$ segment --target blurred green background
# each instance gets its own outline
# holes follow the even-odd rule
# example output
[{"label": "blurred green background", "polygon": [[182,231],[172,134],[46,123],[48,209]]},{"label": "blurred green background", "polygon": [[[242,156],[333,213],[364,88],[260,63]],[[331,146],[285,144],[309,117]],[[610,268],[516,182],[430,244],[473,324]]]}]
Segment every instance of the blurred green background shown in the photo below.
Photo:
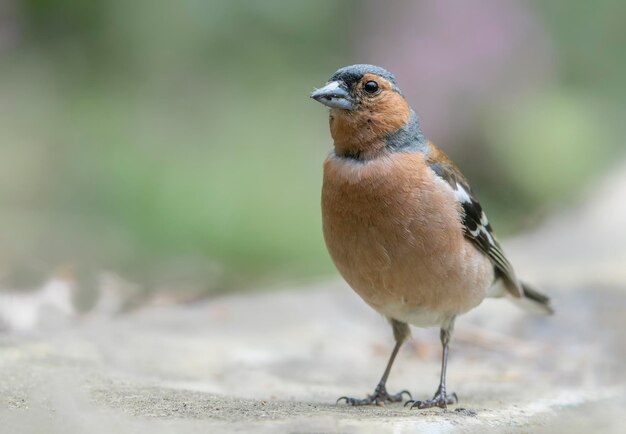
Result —
[{"label": "blurred green background", "polygon": [[543,216],[568,203],[624,155],[626,100],[626,1],[470,2],[278,1],[155,1],[1,0],[0,13],[0,277],[8,284],[37,281],[65,263],[86,275],[109,269],[141,284],[145,290],[189,288],[200,293],[259,287],[281,281],[333,275],[321,236],[319,202],[322,162],[331,147],[326,111],[307,96],[339,67],[354,63],[375,63],[392,70],[422,120],[424,132],[456,160],[469,178],[501,237],[529,228]]}]

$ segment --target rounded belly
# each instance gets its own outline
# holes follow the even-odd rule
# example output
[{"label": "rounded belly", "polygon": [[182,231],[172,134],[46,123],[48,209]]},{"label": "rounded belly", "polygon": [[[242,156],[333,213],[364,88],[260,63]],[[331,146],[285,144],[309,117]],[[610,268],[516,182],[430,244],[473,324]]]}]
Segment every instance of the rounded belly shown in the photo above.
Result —
[{"label": "rounded belly", "polygon": [[429,169],[424,167],[419,156],[399,156],[363,165],[352,165],[331,159],[326,162],[322,201],[324,237],[330,254],[336,266],[349,285],[374,309],[386,316],[420,326],[440,324],[442,319],[466,312],[480,303],[494,280],[493,267],[488,259],[465,239],[460,219],[461,211],[452,190]]},{"label": "rounded belly", "polygon": [[338,269],[349,285],[372,307],[383,315],[419,326],[428,326],[441,324],[445,319],[466,312],[479,304],[484,298],[494,279],[493,268],[488,259],[468,243],[456,253],[443,254],[434,252],[428,253],[424,246],[407,246],[395,249],[402,251],[399,255],[386,249],[380,244],[365,242],[357,249],[342,254],[340,259],[335,261]]}]

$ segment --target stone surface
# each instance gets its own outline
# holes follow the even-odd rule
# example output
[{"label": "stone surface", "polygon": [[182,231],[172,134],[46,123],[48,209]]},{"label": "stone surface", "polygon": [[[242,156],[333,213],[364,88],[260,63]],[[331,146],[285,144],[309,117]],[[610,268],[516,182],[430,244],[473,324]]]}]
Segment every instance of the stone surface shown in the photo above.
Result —
[{"label": "stone surface", "polygon": [[[558,314],[551,317],[531,317],[503,300],[491,300],[458,321],[450,357],[449,387],[458,393],[461,402],[447,410],[410,410],[399,404],[356,408],[333,404],[340,395],[364,396],[375,387],[393,343],[388,325],[339,282],[300,288],[229,297],[188,305],[151,308],[112,318],[84,318],[65,330],[28,337],[3,336],[0,346],[0,417],[7,432],[76,432],[207,432],[256,430],[262,432],[439,432],[501,430],[512,432],[544,431],[555,432],[617,431],[626,421],[621,408],[626,404],[624,382],[626,292],[619,288],[551,289]],[[419,399],[432,396],[437,384],[440,352],[437,330],[414,330],[414,337],[402,350],[389,380],[389,392],[407,388]]]}]

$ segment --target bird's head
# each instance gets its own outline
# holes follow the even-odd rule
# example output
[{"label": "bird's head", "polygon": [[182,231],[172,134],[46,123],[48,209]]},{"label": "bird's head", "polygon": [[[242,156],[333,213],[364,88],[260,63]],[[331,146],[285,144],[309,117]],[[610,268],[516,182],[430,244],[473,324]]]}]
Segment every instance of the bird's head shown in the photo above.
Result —
[{"label": "bird's head", "polygon": [[416,128],[419,129],[415,115],[408,105],[396,83],[395,76],[383,68],[372,65],[359,64],[341,68],[332,75],[324,87],[317,89],[311,94],[311,98],[331,108],[329,118],[331,134],[334,140],[335,152],[340,155],[367,159],[380,154],[389,146],[394,146],[398,143],[388,143],[394,140],[394,134],[407,127],[415,117]]}]

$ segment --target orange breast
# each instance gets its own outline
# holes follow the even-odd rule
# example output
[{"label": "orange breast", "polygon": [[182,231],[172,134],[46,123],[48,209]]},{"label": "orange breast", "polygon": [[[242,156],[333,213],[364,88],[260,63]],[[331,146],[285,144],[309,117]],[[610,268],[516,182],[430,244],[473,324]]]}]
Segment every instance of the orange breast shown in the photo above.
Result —
[{"label": "orange breast", "polygon": [[331,156],[325,162],[322,195],[323,229],[328,250],[336,266],[349,285],[372,307],[386,316],[421,326],[436,325],[443,318],[465,312],[480,303],[493,280],[493,270],[489,260],[464,239],[460,218],[460,209],[451,189],[428,168],[421,153],[406,153],[396,152],[365,162]]}]

